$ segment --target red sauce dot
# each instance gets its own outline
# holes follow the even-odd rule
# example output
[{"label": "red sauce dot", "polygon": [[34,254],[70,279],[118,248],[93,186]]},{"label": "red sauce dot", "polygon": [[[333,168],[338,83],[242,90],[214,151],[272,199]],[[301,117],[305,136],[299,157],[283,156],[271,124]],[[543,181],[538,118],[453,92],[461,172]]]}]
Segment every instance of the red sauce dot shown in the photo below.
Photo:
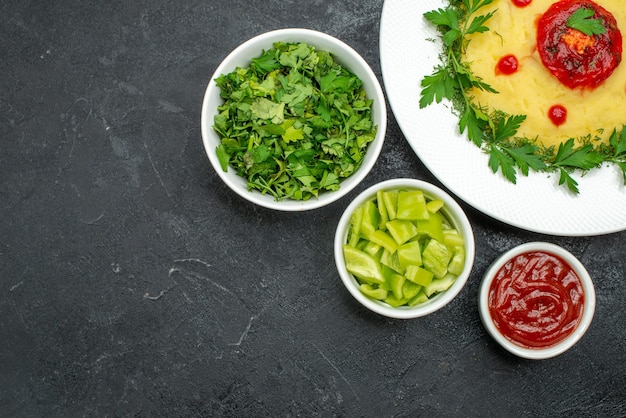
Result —
[{"label": "red sauce dot", "polygon": [[502,57],[498,62],[496,68],[496,74],[510,75],[517,72],[519,64],[517,59],[514,55],[510,54]]},{"label": "red sauce dot", "polygon": [[520,7],[525,7],[531,4],[532,2],[532,0],[512,0],[512,2],[515,6]]},{"label": "red sauce dot", "polygon": [[548,115],[550,119],[554,125],[559,126],[566,122],[567,116],[567,112],[566,108],[561,105],[557,104],[550,107],[549,112],[548,110]]}]

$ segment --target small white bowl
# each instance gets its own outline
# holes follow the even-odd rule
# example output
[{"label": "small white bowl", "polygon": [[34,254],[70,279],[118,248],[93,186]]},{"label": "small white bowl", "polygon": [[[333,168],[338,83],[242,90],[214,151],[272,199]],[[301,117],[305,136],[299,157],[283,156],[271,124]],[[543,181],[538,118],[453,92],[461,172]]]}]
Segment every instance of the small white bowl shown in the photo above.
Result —
[{"label": "small white bowl", "polygon": [[[366,176],[375,164],[383,145],[387,124],[387,115],[386,104],[382,88],[375,74],[365,60],[352,48],[343,42],[327,34],[307,29],[289,28],[268,32],[257,36],[243,43],[228,55],[218,67],[211,78],[204,96],[201,117],[201,129],[204,147],[207,155],[217,174],[232,190],[245,199],[266,208],[284,211],[303,211],[318,208],[329,204],[341,198],[355,188]],[[277,201],[271,195],[248,190],[246,180],[237,174],[231,166],[226,173],[222,170],[215,151],[221,140],[213,128],[218,106],[222,104],[219,87],[213,82],[219,75],[230,73],[238,67],[245,68],[250,64],[252,59],[258,56],[265,50],[270,50],[275,42],[304,42],[318,50],[332,53],[336,61],[360,78],[368,97],[373,100],[372,109],[372,119],[378,130],[375,138],[370,144],[366,155],[359,169],[350,176],[341,181],[339,190],[321,192],[317,198],[312,198],[306,201],[299,201],[288,199]]]},{"label": "small white bowl", "polygon": [[[334,256],[340,278],[352,296],[364,306],[374,312],[387,317],[399,319],[410,319],[424,316],[432,313],[442,308],[455,298],[466,284],[473,266],[475,255],[475,243],[472,227],[464,211],[450,195],[438,187],[425,181],[414,179],[401,178],[384,181],[374,185],[365,190],[354,199],[345,210],[337,226],[334,242]],[[375,198],[378,190],[391,190],[400,188],[421,190],[428,199],[439,199],[444,202],[443,213],[464,238],[464,244],[466,253],[463,271],[456,279],[449,289],[434,296],[427,301],[412,307],[407,306],[393,307],[384,302],[372,299],[364,295],[359,289],[359,284],[355,277],[346,270],[343,246],[347,241],[351,215],[355,209],[366,201]]]},{"label": "small white bowl", "polygon": [[[480,316],[484,326],[490,335],[506,350],[522,358],[538,360],[551,358],[563,353],[576,344],[586,332],[592,321],[595,309],[595,292],[593,282],[588,272],[579,260],[569,252],[561,247],[550,243],[542,242],[530,242],[518,246],[504,253],[491,265],[485,274],[480,286],[479,295],[479,308]],[[567,337],[554,345],[538,348],[527,348],[517,344],[506,338],[495,325],[489,309],[489,293],[492,282],[499,270],[511,259],[522,254],[539,251],[555,255],[567,263],[575,272],[581,281],[584,295],[584,301],[582,317],[576,329]]]}]

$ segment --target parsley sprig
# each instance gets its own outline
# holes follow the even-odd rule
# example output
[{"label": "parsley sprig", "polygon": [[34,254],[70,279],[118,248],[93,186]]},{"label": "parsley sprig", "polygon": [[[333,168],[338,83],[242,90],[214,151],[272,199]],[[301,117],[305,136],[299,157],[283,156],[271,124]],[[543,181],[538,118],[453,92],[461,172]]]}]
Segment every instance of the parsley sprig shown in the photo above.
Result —
[{"label": "parsley sprig", "polygon": [[595,13],[593,9],[582,7],[572,13],[566,21],[566,26],[570,28],[578,30],[588,36],[598,35],[606,33],[606,28],[602,23],[601,19],[592,19]]},{"label": "parsley sprig", "polygon": [[[626,184],[626,129],[615,130],[607,146],[594,147],[590,138],[577,148],[573,137],[567,140],[556,149],[539,146],[534,140],[515,136],[521,125],[526,120],[526,115],[510,115],[501,111],[480,107],[473,102],[469,92],[474,88],[497,94],[495,89],[473,74],[468,63],[462,60],[470,40],[469,35],[486,32],[490,29],[486,24],[498,9],[480,15],[481,8],[493,3],[493,0],[450,0],[447,7],[426,12],[423,16],[440,30],[443,47],[441,61],[430,75],[424,76],[421,82],[420,108],[447,100],[453,103],[455,112],[459,115],[459,133],[467,132],[468,139],[489,155],[488,165],[494,173],[500,172],[508,180],[515,184],[520,173],[526,177],[531,170],[536,172],[559,173],[559,185],[565,185],[572,193],[579,193],[578,184],[570,174],[577,170],[586,171],[598,167],[604,162],[612,162],[620,167]],[[598,31],[596,24],[584,7],[571,15],[568,25],[578,30]]]}]

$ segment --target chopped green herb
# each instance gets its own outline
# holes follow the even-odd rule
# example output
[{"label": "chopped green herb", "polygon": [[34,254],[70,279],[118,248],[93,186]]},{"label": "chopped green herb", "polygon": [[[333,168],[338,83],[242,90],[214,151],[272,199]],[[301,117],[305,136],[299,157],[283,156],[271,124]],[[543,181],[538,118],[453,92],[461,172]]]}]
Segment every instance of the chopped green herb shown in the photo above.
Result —
[{"label": "chopped green herb", "polygon": [[377,130],[372,117],[372,100],[367,97],[361,79],[336,62],[329,52],[319,51],[305,43],[292,43],[278,42],[252,61],[249,67],[236,69],[230,73],[221,75],[215,80],[224,103],[218,107],[213,127],[222,141],[215,151],[224,171],[231,167],[247,180],[248,188],[272,195],[276,199],[306,200],[317,197],[321,191],[337,191],[341,181],[355,172],[363,161],[369,144],[374,140]]},{"label": "chopped green herb", "polygon": [[[621,169],[626,186],[626,126],[614,131],[608,145],[594,146],[587,140],[577,148],[572,137],[556,149],[540,147],[533,139],[516,137],[517,131],[526,118],[526,115],[509,115],[499,110],[481,108],[472,102],[469,91],[473,89],[480,89],[495,94],[499,92],[472,73],[470,66],[463,59],[469,40],[468,35],[489,31],[486,23],[498,10],[483,14],[478,14],[481,8],[490,4],[494,0],[450,0],[448,6],[424,13],[424,18],[437,27],[441,34],[443,49],[441,56],[441,63],[436,66],[431,74],[423,77],[421,85],[420,109],[435,102],[439,103],[445,99],[450,101],[459,117],[459,133],[467,132],[468,139],[489,155],[488,165],[494,173],[499,171],[509,182],[516,183],[518,173],[527,176],[531,170],[537,172],[559,172],[559,185],[565,185],[572,193],[579,193],[578,184],[569,174],[576,170],[586,171],[598,167],[604,162],[614,163]],[[588,35],[604,33],[605,29],[600,20],[591,18],[594,10],[582,7],[572,14],[565,24]]]}]

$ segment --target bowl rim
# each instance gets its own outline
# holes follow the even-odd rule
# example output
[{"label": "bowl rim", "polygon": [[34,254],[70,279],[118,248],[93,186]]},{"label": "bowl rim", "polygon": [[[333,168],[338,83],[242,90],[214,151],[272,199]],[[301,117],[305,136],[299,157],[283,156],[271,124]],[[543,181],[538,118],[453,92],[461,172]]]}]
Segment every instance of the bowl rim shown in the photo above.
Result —
[{"label": "bowl rim", "polygon": [[[479,311],[482,323],[490,335],[505,349],[511,353],[523,358],[534,360],[548,359],[560,355],[576,344],[585,334],[591,323],[595,312],[596,296],[592,278],[580,260],[564,248],[552,243],[541,241],[532,241],[515,246],[502,254],[489,266],[484,275],[479,288]],[[513,343],[501,334],[494,324],[488,308],[488,299],[489,289],[496,274],[503,265],[513,257],[531,251],[542,251],[554,254],[562,258],[574,269],[581,281],[585,297],[582,319],[576,329],[565,339],[554,345],[541,348],[526,348]]]},{"label": "bowl rim", "polygon": [[[452,301],[460,292],[467,282],[472,271],[475,257],[475,241],[472,227],[465,212],[452,196],[434,184],[421,180],[410,178],[397,178],[379,182],[367,188],[354,198],[344,211],[337,225],[334,242],[334,255],[337,270],[344,285],[353,297],[365,307],[374,312],[387,317],[398,319],[411,319],[425,316],[442,308]],[[435,197],[444,201],[443,210],[448,218],[463,234],[466,250],[465,262],[463,270],[449,289],[435,296],[427,302],[411,307],[393,307],[383,302],[370,299],[359,290],[356,278],[345,269],[345,260],[342,248],[347,239],[350,218],[353,212],[359,205],[375,196],[378,190],[389,190],[399,188],[421,189],[429,197]]]},{"label": "bowl rim", "polygon": [[[382,150],[386,135],[388,115],[385,96],[380,82],[371,67],[359,53],[345,42],[327,33],[305,28],[282,28],[259,34],[242,43],[229,53],[218,66],[210,78],[204,94],[201,111],[201,132],[204,149],[213,168],[223,182],[233,191],[246,200],[263,207],[280,211],[305,211],[323,207],[340,199],[351,191],[364,179],[374,166]],[[374,139],[369,145],[365,158],[357,171],[341,181],[339,190],[321,192],[317,198],[312,198],[306,201],[287,200],[277,201],[270,195],[248,190],[245,179],[237,175],[230,166],[228,172],[224,172],[215,153],[215,146],[219,143],[219,139],[213,130],[213,117],[217,107],[212,105],[219,97],[219,89],[213,81],[222,74],[232,71],[237,67],[237,62],[248,61],[261,53],[263,49],[269,49],[276,41],[291,42],[305,42],[321,50],[327,50],[335,56],[336,60],[355,74],[363,81],[368,97],[374,101],[372,107],[372,117],[377,126],[377,132]],[[344,61],[350,61],[354,66],[346,65]]]}]

